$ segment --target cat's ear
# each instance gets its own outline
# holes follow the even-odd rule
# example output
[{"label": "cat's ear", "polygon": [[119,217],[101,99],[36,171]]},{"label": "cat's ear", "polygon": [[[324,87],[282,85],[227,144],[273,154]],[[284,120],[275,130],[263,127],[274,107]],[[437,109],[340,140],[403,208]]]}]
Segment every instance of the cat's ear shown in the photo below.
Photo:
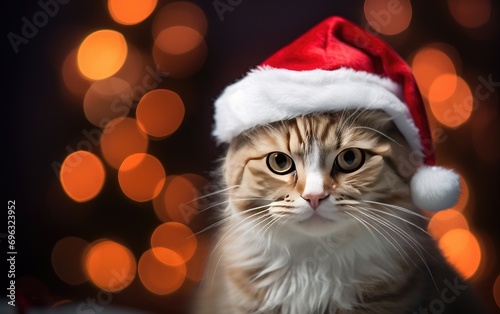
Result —
[{"label": "cat's ear", "polygon": [[422,165],[416,172],[412,178],[410,183],[412,197],[414,204],[419,208],[431,211],[438,211],[452,207],[457,202],[460,192],[460,179],[458,174],[452,170],[437,166],[430,166]]}]

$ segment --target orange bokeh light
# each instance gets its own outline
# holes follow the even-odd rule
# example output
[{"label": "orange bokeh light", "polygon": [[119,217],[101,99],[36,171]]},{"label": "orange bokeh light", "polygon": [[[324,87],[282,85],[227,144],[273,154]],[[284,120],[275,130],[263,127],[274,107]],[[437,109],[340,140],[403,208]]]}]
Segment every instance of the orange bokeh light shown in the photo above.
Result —
[{"label": "orange bokeh light", "polygon": [[120,117],[126,116],[132,107],[132,90],[129,84],[120,78],[110,77],[108,78],[94,82],[90,87],[85,95],[83,105],[84,113],[88,121],[96,126],[103,127],[111,120]]},{"label": "orange bokeh light", "polygon": [[197,213],[199,205],[195,199],[199,197],[200,187],[195,185],[187,176],[183,175],[184,176],[176,176],[170,180],[164,194],[164,199],[163,199],[168,215],[172,220],[183,223],[190,220]]},{"label": "orange bokeh light", "polygon": [[88,79],[84,78],[78,68],[77,61],[77,57],[78,49],[73,49],[68,55],[65,59],[62,66],[62,76],[63,82],[66,88],[71,94],[75,96],[80,97],[84,96],[89,87],[91,83]]},{"label": "orange bokeh light", "polygon": [[196,282],[202,280],[204,276],[209,256],[212,250],[212,246],[209,237],[205,236],[197,236],[197,248],[194,255],[190,260],[186,262],[187,270],[187,277],[192,281]]},{"label": "orange bokeh light", "polygon": [[112,18],[118,23],[125,25],[132,25],[137,24],[141,22],[147,18],[154,10],[157,4],[157,0],[108,0],[108,9]]},{"label": "orange bokeh light", "polygon": [[190,260],[196,250],[197,244],[197,239],[189,227],[181,223],[175,222],[168,222],[162,224],[155,229],[151,237],[151,246],[156,258],[168,265],[177,266],[180,260],[176,259],[172,259],[170,254],[165,255],[165,252],[160,249],[164,248],[171,250],[177,253],[181,258],[180,262],[184,263],[189,260]]},{"label": "orange bokeh light", "polygon": [[500,307],[500,276],[499,274],[496,278],[496,279],[493,286],[493,293],[494,299],[498,307]]},{"label": "orange bokeh light", "polygon": [[458,77],[454,74],[442,74],[435,79],[431,85],[429,90],[428,99],[433,102],[442,102],[451,97],[456,90],[457,86]]},{"label": "orange bokeh light", "polygon": [[469,190],[468,185],[464,177],[460,176],[460,186],[461,186],[459,198],[457,202],[457,203],[451,208],[463,213],[468,204],[470,191],[469,193]]},{"label": "orange bokeh light", "polygon": [[427,228],[429,233],[436,239],[440,239],[444,234],[451,230],[456,229],[463,229],[468,230],[468,224],[466,219],[460,212],[453,209],[448,209],[436,213],[432,217]]},{"label": "orange bokeh light", "polygon": [[454,229],[449,231],[440,238],[439,242],[439,246],[447,260],[467,279],[473,276],[479,267],[481,260],[481,250],[478,242],[475,236],[470,231],[463,229]]},{"label": "orange bokeh light", "polygon": [[99,30],[87,36],[79,47],[77,59],[79,69],[84,76],[93,80],[100,80],[111,76],[114,74],[121,68],[125,61],[127,56],[127,44],[125,39],[121,33],[111,30]]},{"label": "orange bokeh light", "polygon": [[58,241],[53,248],[51,259],[54,270],[60,279],[69,284],[74,285],[80,284],[86,281],[87,279],[86,275],[82,266],[85,254],[89,244],[87,241],[77,237],[67,237]]},{"label": "orange bokeh light", "polygon": [[139,89],[147,88],[152,88],[155,81],[152,80],[152,79],[144,81],[145,76],[147,72],[148,67],[154,70],[154,66],[152,67],[145,64],[149,62],[149,56],[147,56],[133,45],[129,45],[126,59],[123,65],[119,70],[113,77],[117,77],[124,80],[134,87],[133,96],[135,102],[140,98],[136,95]]},{"label": "orange bokeh light", "polygon": [[151,155],[143,153],[137,153],[126,158],[121,165],[118,172],[118,178],[121,189],[129,198],[139,202],[143,202],[151,200],[157,196],[161,191],[165,182],[166,175],[163,166],[158,159]]},{"label": "orange bokeh light", "polygon": [[179,265],[175,266],[168,265],[158,260],[152,250],[145,251],[139,260],[138,267],[138,271],[139,277],[143,285],[152,293],[160,295],[165,295],[176,291],[183,285],[186,275],[186,265],[183,263]]},{"label": "orange bokeh light", "polygon": [[162,71],[168,73],[170,77],[179,78],[187,77],[198,71],[205,61],[207,54],[207,47],[204,38],[195,30],[189,27],[183,26],[173,26],[161,31],[155,39],[153,50],[153,59]]},{"label": "orange bokeh light", "polygon": [[195,30],[203,36],[206,34],[207,28],[207,19],[202,9],[194,3],[182,1],[179,1],[167,4],[158,11],[155,16],[152,29],[153,37],[156,38],[160,32],[167,28],[174,26],[186,26]]},{"label": "orange bokeh light", "polygon": [[164,137],[173,133],[180,125],[184,117],[185,111],[182,100],[176,92],[164,89],[157,89],[149,92],[142,97],[137,107],[136,114],[137,120],[140,127],[144,132],[154,137]]},{"label": "orange bokeh light", "polygon": [[444,74],[456,74],[456,68],[451,58],[444,52],[440,49],[430,46],[421,49],[415,54],[411,62],[412,70],[422,95],[426,98],[428,98],[429,92],[432,84],[437,77]]},{"label": "orange bokeh light", "polygon": [[412,15],[412,6],[410,0],[401,0],[397,1],[387,0],[365,0],[364,5],[364,12],[366,20],[375,31],[387,35],[395,35],[400,33],[408,27],[411,21]]},{"label": "orange bokeh light", "polygon": [[[474,101],[471,90],[466,82],[461,77],[450,74],[445,74],[439,77],[431,84],[429,95],[429,105],[434,117],[442,124],[448,127],[457,127],[467,121],[472,113],[474,106]],[[450,95],[446,97],[449,91],[452,91]],[[438,92],[433,93],[434,89]],[[441,89],[445,92],[440,92]]]},{"label": "orange bokeh light", "polygon": [[104,290],[112,292],[120,291],[127,287],[134,280],[136,273],[136,262],[134,257],[130,250],[122,245],[110,240],[101,240],[92,244],[87,254],[85,262],[85,268],[90,279],[95,285]]},{"label": "orange bokeh light", "polygon": [[144,153],[147,151],[149,142],[145,133],[142,132],[138,126],[136,120],[132,118],[117,118],[106,125],[101,137],[101,148],[103,156],[107,163],[117,170],[124,160],[129,156],[136,153]]},{"label": "orange bokeh light", "polygon": [[183,26],[174,26],[163,30],[157,36],[155,41],[155,45],[160,48],[164,52],[173,55],[178,55],[185,54],[193,50],[202,43],[204,42],[203,37],[195,30],[189,27]]},{"label": "orange bokeh light", "polygon": [[85,202],[95,197],[102,189],[105,179],[105,172],[104,167],[100,159],[92,153],[85,151],[76,151],[66,157],[62,164],[60,171],[60,180],[63,188],[67,195],[77,202]]},{"label": "orange bokeh light", "polygon": [[164,247],[160,247],[156,246],[158,247],[153,247],[152,250],[156,258],[161,262],[169,266],[178,266],[186,263],[185,262],[185,261],[181,255],[175,251]]},{"label": "orange bokeh light", "polygon": [[485,24],[490,20],[492,8],[491,5],[491,0],[448,0],[448,6],[451,14],[456,21],[463,26],[469,28],[476,28],[481,26]]}]

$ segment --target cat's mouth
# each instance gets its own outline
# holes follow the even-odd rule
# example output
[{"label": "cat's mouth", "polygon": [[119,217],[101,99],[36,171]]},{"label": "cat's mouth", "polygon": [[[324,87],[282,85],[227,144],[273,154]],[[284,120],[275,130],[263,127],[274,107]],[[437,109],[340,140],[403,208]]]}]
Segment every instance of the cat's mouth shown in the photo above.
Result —
[{"label": "cat's mouth", "polygon": [[310,236],[324,236],[330,234],[339,228],[335,227],[339,225],[337,220],[331,217],[326,217],[322,214],[315,211],[313,213],[306,216],[300,215],[295,221],[295,229],[300,232],[306,234]]},{"label": "cat's mouth", "polygon": [[327,217],[316,211],[313,212],[313,213],[305,217],[299,217],[298,222],[300,224],[306,224],[325,223],[330,223],[335,222],[335,220],[329,217]]}]

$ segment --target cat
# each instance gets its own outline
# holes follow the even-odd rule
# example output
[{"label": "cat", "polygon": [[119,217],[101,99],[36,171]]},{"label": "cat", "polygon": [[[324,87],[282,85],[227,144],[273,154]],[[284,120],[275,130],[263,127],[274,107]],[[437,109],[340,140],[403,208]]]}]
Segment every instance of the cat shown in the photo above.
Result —
[{"label": "cat", "polygon": [[355,109],[326,113],[314,113],[255,127],[241,133],[231,141],[220,171],[226,206],[220,212],[220,229],[201,289],[195,312],[202,314],[285,313],[290,314],[335,313],[339,314],[378,313],[481,313],[470,288],[461,277],[445,260],[432,237],[426,231],[427,218],[412,202],[409,184],[415,171],[406,167],[412,150],[390,116],[381,110]]}]

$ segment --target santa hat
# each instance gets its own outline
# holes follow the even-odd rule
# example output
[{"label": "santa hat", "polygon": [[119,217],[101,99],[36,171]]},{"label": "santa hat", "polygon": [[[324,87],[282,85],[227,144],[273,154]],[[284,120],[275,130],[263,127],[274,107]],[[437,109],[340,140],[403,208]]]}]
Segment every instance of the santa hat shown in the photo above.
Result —
[{"label": "santa hat", "polygon": [[290,44],[277,52],[234,84],[227,87],[215,102],[215,125],[213,134],[219,143],[228,143],[236,136],[242,132],[257,126],[314,113],[340,111],[346,109],[380,109],[388,113],[415,153],[419,155],[423,161],[411,180],[411,190],[413,201],[419,208],[435,211],[451,207],[456,203],[460,191],[459,177],[454,171],[435,166],[434,149],[424,106],[421,96],[410,68],[402,58],[383,41],[342,18],[332,17],[319,24]]}]

